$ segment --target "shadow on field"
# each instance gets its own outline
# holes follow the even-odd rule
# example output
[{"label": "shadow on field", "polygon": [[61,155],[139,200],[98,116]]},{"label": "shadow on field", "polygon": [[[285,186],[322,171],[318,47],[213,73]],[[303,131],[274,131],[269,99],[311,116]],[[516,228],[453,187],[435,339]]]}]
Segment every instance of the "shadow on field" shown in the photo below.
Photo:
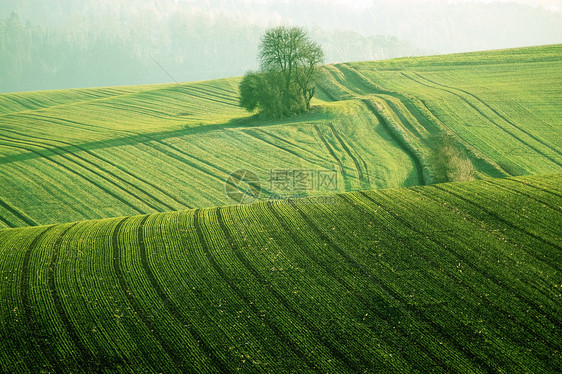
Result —
[{"label": "shadow on field", "polygon": [[129,145],[133,145],[155,141],[160,141],[172,138],[194,135],[199,135],[209,133],[215,131],[250,127],[255,128],[303,123],[333,118],[333,115],[326,111],[323,107],[318,106],[313,108],[310,112],[281,119],[271,120],[264,120],[256,115],[243,118],[238,118],[222,124],[201,124],[193,126],[186,126],[180,129],[158,132],[140,133],[133,135],[118,138],[74,144],[58,141],[64,145],[56,147],[43,147],[38,143],[28,146],[30,151],[14,155],[6,156],[0,158],[0,164],[4,164],[64,154],[95,150]]}]

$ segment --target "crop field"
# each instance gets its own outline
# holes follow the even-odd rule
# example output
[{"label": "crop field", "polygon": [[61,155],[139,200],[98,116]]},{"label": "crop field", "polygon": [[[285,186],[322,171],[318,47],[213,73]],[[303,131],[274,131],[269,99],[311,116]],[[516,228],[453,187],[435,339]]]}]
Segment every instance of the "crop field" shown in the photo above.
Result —
[{"label": "crop field", "polygon": [[[372,63],[352,63],[339,66],[345,77],[367,91],[374,88],[387,99],[399,98],[415,117],[429,119],[457,137],[466,147],[487,160],[501,173],[509,175],[522,175],[559,172],[562,165],[562,117],[559,104],[562,100],[562,80],[559,75],[562,68],[562,45],[451,55],[401,59]],[[414,134],[413,139],[424,137]]]},{"label": "crop field", "polygon": [[96,371],[159,372],[445,372],[449,373],[512,372],[559,373],[562,369],[562,282],[562,208],[562,174],[555,174],[338,194],[332,204],[274,202],[190,210],[45,226],[0,230],[0,372]]},{"label": "crop field", "polygon": [[439,180],[431,160],[439,139],[444,134],[451,136],[459,154],[472,165],[472,178],[498,177],[560,172],[562,163],[561,117],[562,83],[560,79],[562,45],[512,50],[325,66],[318,96],[310,113],[279,121],[265,121],[250,116],[238,106],[238,78],[193,83],[19,93],[0,95],[0,227],[20,227],[233,204],[225,192],[225,183],[230,173],[240,169],[250,170],[260,178],[262,190],[261,200],[283,194],[272,186],[271,174],[276,171],[336,172],[336,184],[328,191],[314,188],[303,191],[284,191],[286,195],[298,194],[319,195],[327,193],[425,185]]}]

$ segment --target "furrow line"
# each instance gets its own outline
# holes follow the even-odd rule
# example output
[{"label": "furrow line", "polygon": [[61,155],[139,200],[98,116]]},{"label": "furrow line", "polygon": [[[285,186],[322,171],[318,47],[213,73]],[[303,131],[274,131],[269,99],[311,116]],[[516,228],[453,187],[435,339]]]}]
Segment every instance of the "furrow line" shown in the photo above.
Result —
[{"label": "furrow line", "polygon": [[[353,161],[358,174],[358,178],[361,182],[369,184],[368,170],[365,170],[367,174],[367,178],[362,170],[359,162],[338,132],[332,122],[328,125],[331,130],[333,134],[340,144],[344,150]],[[365,161],[362,162],[366,165]]]},{"label": "furrow line", "polygon": [[[61,146],[49,144],[50,148],[45,147],[42,143],[36,141],[19,139],[12,137],[13,136],[2,135],[1,137],[11,139],[12,142],[18,142],[23,144],[34,145],[42,147],[44,151],[56,153],[54,152],[55,148],[60,156],[62,151],[62,153],[70,153],[76,157],[86,162],[94,165],[103,171],[111,173],[111,175],[145,194],[166,207],[171,210],[177,210],[170,206],[138,186],[129,182],[122,178],[100,167],[96,164],[79,156],[74,152],[64,149]],[[111,161],[77,145],[63,141],[50,141],[65,145],[69,147],[73,147],[93,157],[114,167],[133,178],[148,185],[188,209],[191,208],[158,186],[118,165]],[[29,148],[24,148],[30,153],[32,152]],[[31,138],[40,139],[34,136],[29,136]]]},{"label": "furrow line", "polygon": [[529,183],[524,182],[516,179],[509,179],[512,181],[523,185],[526,186],[534,188],[540,191],[548,193],[557,197],[562,198],[562,194],[559,194],[555,192],[545,188]]},{"label": "furrow line", "polygon": [[[417,190],[412,190],[413,192],[432,200],[439,204],[444,202],[435,197],[425,191]],[[542,294],[556,304],[559,301],[551,299],[551,297],[532,284],[527,285],[537,292]],[[511,243],[518,244],[515,240],[509,237],[505,238],[497,235],[493,232],[490,232],[500,240],[506,240]],[[468,214],[466,214],[464,218],[468,215],[468,219],[476,224],[480,223],[478,220]],[[447,208],[452,211],[454,211],[450,204],[447,204]],[[436,241],[432,240],[434,243]]]},{"label": "furrow line", "polygon": [[[181,156],[178,156],[170,152],[167,152],[160,150],[159,151],[190,165],[198,170],[214,177],[219,180],[223,183],[226,183],[236,188],[238,187],[233,184],[227,179],[231,172],[230,172],[215,164],[200,158],[187,153],[183,150],[177,147],[159,140],[148,137],[150,139],[167,148],[171,149],[183,156]],[[200,167],[197,166],[193,163],[182,157],[185,156],[195,160],[200,163],[218,171],[224,174],[224,179],[221,179],[218,175],[214,174],[209,171],[204,170]],[[253,182],[248,184],[257,190],[260,190],[268,194],[272,193],[266,189],[262,186],[257,185]]]},{"label": "furrow line", "polygon": [[150,216],[146,216],[142,220],[139,225],[137,232],[137,237],[139,245],[142,267],[148,278],[152,287],[156,292],[170,314],[186,328],[192,336],[196,339],[199,344],[199,347],[212,362],[213,365],[218,369],[220,373],[228,373],[233,372],[226,361],[215,353],[215,352],[203,336],[199,332],[190,320],[184,317],[180,310],[170,299],[156,278],[156,277],[150,266],[148,259],[143,230],[145,223]]},{"label": "furrow line", "polygon": [[[55,353],[53,350],[48,338],[41,335],[43,328],[38,322],[37,318],[34,315],[31,299],[29,295],[29,290],[31,289],[29,269],[31,256],[41,239],[51,230],[56,226],[53,225],[48,227],[36,236],[30,244],[25,253],[22,266],[22,274],[20,284],[20,290],[25,320],[27,328],[25,334],[29,336],[28,344],[31,346],[29,351],[38,351],[42,353],[51,366],[50,370],[60,373],[61,369],[55,361]],[[32,364],[37,364],[37,362],[33,362]]]},{"label": "furrow line", "polygon": [[537,137],[523,128],[515,124],[484,101],[475,95],[469,92],[459,88],[450,87],[445,85],[440,84],[436,82],[424,77],[417,73],[413,73],[418,77],[438,86],[443,87],[447,89],[456,90],[464,93],[468,95],[476,100],[486,107],[503,120],[515,128],[524,133],[528,136],[559,155],[562,156],[562,152],[556,148],[550,145],[541,139]]},{"label": "furrow line", "polygon": [[[48,148],[43,147],[44,151],[49,151],[85,169],[98,176],[102,179],[120,189],[134,198],[144,203],[156,211],[162,211],[162,210],[150,203],[142,199],[128,189],[121,186],[100,173],[83,165],[67,156],[69,154],[77,158],[83,162],[96,168],[102,172],[110,175],[125,184],[139,191],[170,210],[175,210],[173,207],[163,202],[155,196],[138,186],[129,182],[112,172],[102,167],[96,163],[80,156],[76,153],[66,152],[58,147]],[[29,141],[25,141],[13,139],[12,142],[17,142],[21,144],[30,143]],[[21,147],[29,152],[33,152],[32,148]],[[3,136],[9,138],[11,137]]]},{"label": "furrow line", "polygon": [[214,99],[200,95],[198,95],[192,92],[188,92],[184,90],[183,93],[189,96],[203,100],[205,100],[217,103],[222,105],[226,105],[231,106],[238,108],[241,107],[237,104],[229,103],[230,102],[225,102],[220,100]]},{"label": "furrow line", "polygon": [[[456,277],[454,273],[450,271],[439,263],[427,256],[424,251],[419,251],[415,245],[405,244],[411,250],[433,268],[438,269],[449,279],[459,285],[468,292],[483,302],[483,304],[488,305],[493,309],[495,314],[502,315],[507,321],[511,321],[514,326],[523,328],[527,336],[533,336],[542,340],[545,346],[552,350],[559,349],[544,337],[536,332],[536,330],[531,329],[525,324],[518,320],[510,313],[499,307],[489,300],[482,296],[482,293],[477,290],[467,282],[461,278]],[[370,206],[361,201],[351,201],[349,197],[344,195],[338,195],[338,197],[347,203],[347,205],[355,209],[359,209],[363,214],[367,214],[375,219],[377,218],[373,213]],[[391,236],[395,234],[390,232],[387,227],[383,225],[382,227],[385,232]],[[442,247],[442,245],[433,239],[429,238],[430,241],[439,246]],[[359,207],[360,203],[363,207]]]},{"label": "furrow line", "polygon": [[488,179],[489,180],[484,180],[484,183],[510,191],[513,193],[524,196],[529,199],[533,200],[538,203],[542,204],[547,207],[547,208],[556,212],[557,213],[561,213],[561,209],[560,206],[554,206],[550,203],[542,200],[533,195],[524,192],[516,189],[511,188],[507,186]]},{"label": "furrow line", "polygon": [[[496,127],[502,131],[506,133],[524,145],[532,149],[536,152],[557,165],[562,167],[562,164],[543,152],[527,142],[517,135],[503,127],[493,120],[472,103],[465,98],[461,95],[451,91],[445,88],[441,88],[438,86],[432,86],[419,81],[409,76],[404,73],[402,73],[405,77],[413,81],[426,87],[437,89],[448,93],[457,97],[472,108],[482,116]],[[420,76],[423,80],[424,78]]]},{"label": "furrow line", "polygon": [[351,188],[350,183],[346,177],[346,173],[343,165],[341,161],[331,146],[322,133],[318,125],[315,124],[314,127],[321,141],[324,145],[333,159],[335,160],[340,170],[340,172],[344,181],[346,191],[351,190]]},{"label": "furrow line", "polygon": [[[423,345],[418,341],[410,337],[411,334],[398,324],[393,324],[391,315],[393,307],[389,305],[387,299],[377,296],[372,295],[371,298],[376,298],[376,300],[368,300],[356,288],[334,272],[330,267],[324,264],[310,251],[306,250],[308,244],[295,235],[292,235],[291,238],[313,263],[321,268],[332,278],[344,288],[349,293],[359,300],[364,307],[386,323],[391,328],[397,330],[399,334],[422,352],[433,362],[442,368],[446,372],[452,372],[452,368],[431,352]],[[270,211],[287,234],[293,231],[285,220],[274,208],[272,204],[266,204]],[[378,331],[370,327],[374,332]]]},{"label": "furrow line", "polygon": [[242,130],[243,133],[254,138],[267,144],[275,148],[277,148],[286,152],[298,158],[315,164],[318,165],[316,162],[313,162],[309,159],[307,159],[301,156],[296,152],[292,151],[289,149],[278,144],[276,144],[261,137],[255,134],[254,131],[261,131],[259,130]]},{"label": "furrow line", "polygon": [[[260,316],[260,312],[252,301],[243,293],[238,285],[229,277],[227,275],[217,262],[210,249],[210,245],[204,237],[201,225],[199,222],[200,218],[201,210],[196,209],[194,213],[194,219],[193,224],[199,241],[209,262],[215,271],[220,277],[236,295],[239,299],[243,301],[255,316]],[[306,356],[302,349],[281,330],[279,328],[269,317],[264,317],[263,321],[268,327],[271,330],[286,343],[294,355],[295,359]],[[309,368],[317,372],[318,372],[314,365]]]},{"label": "furrow line", "polygon": [[[0,205],[17,217],[19,219],[27,224],[27,225],[32,226],[39,226],[36,222],[26,215],[10,205],[6,202],[4,202],[1,198],[0,200]],[[13,227],[18,227],[16,226],[10,226]]]},{"label": "furrow line", "polygon": [[[259,273],[245,256],[241,252],[228,228],[224,222],[220,208],[217,208],[217,219],[220,227],[236,257],[243,265],[259,282],[269,292],[297,319],[307,328],[309,332],[313,334],[317,340],[321,341],[324,346],[329,349],[331,353],[347,366],[352,368],[357,372],[362,372],[355,362],[349,360],[349,358],[328,340],[318,332],[317,328],[311,324],[311,322],[302,316],[289,302],[282,294],[275,289],[271,283],[267,281],[265,277]],[[309,356],[304,356],[308,366],[315,369],[314,363],[310,361]]]},{"label": "furrow line", "polygon": [[393,131],[392,127],[386,120],[378,111],[372,103],[367,99],[360,100],[365,104],[368,109],[373,113],[379,122],[385,130],[399,147],[409,156],[413,163],[414,163],[418,178],[418,185],[424,185],[426,184],[424,176],[423,168],[421,160],[417,157],[413,149],[409,145],[406,141]]},{"label": "furrow line", "polygon": [[[114,167],[118,169],[124,173],[137,180],[148,185],[182,206],[186,209],[190,209],[192,208],[155,184],[143,178],[136,175],[125,168],[118,165],[114,163],[106,158],[99,156],[87,150],[80,147],[81,146],[74,145],[74,147],[103,162],[105,162]],[[154,195],[149,195],[156,201],[165,206],[171,210],[176,210],[176,209],[158,199]],[[132,186],[138,189],[148,195],[148,193],[138,187],[138,186],[128,183]],[[121,177],[120,179],[124,181]]]},{"label": "furrow line", "polygon": [[76,329],[71,321],[69,316],[64,307],[55,284],[56,274],[56,265],[63,237],[78,223],[74,223],[62,232],[57,238],[54,243],[48,274],[48,286],[54,302],[56,312],[63,323],[65,329],[77,349],[78,349],[80,357],[74,364],[78,366],[72,369],[80,372],[79,368],[95,371],[99,369],[92,365],[92,355],[85,346]]},{"label": "furrow line", "polygon": [[[495,212],[459,194],[444,188],[439,185],[433,185],[432,187],[440,190],[454,196],[459,199],[467,203],[484,212],[490,216],[494,218],[495,221],[501,221],[507,226],[533,238],[538,241],[542,242],[542,243],[555,248],[559,250],[562,250],[561,246],[555,243],[553,243],[518,226],[508,221],[500,216]],[[526,251],[529,255],[533,257],[537,260],[542,262],[548,265],[559,272],[561,272],[562,270],[559,266],[552,262],[542,259],[531,252]]]},{"label": "furrow line", "polygon": [[18,226],[14,224],[7,219],[7,218],[0,216],[0,221],[4,223],[8,228],[14,228]]},{"label": "furrow line", "polygon": [[297,144],[294,144],[282,137],[267,131],[257,128],[259,129],[254,129],[255,132],[258,132],[275,139],[290,146],[297,148],[303,151],[308,153],[311,157],[313,157],[321,161],[329,162],[329,160],[325,158],[319,156],[308,149]]},{"label": "furrow line", "polygon": [[121,252],[119,242],[119,236],[122,226],[131,217],[127,217],[119,221],[114,229],[112,235],[113,266],[123,295],[125,296],[132,308],[134,313],[142,322],[153,337],[159,344],[173,362],[174,369],[184,371],[195,372],[195,368],[181,356],[174,346],[170,345],[164,337],[159,331],[158,326],[153,323],[148,317],[143,309],[141,308],[136,299],[130,291],[121,267]]},{"label": "furrow line", "polygon": [[[486,362],[473,352],[468,350],[456,339],[441,326],[439,325],[429,317],[418,307],[408,304],[407,300],[406,300],[390,288],[379,282],[376,282],[387,292],[402,303],[409,312],[419,317],[430,326],[452,345],[458,352],[462,352],[465,356],[469,358],[471,362],[474,362],[488,373],[495,372]],[[367,271],[349,255],[345,253],[340,247],[339,252],[350,258],[347,260],[352,264],[358,264],[355,266],[363,272]],[[374,203],[380,206],[388,212],[394,215],[389,209],[378,202],[376,202],[364,192],[358,192],[363,196],[367,198]],[[370,279],[374,279],[373,276],[368,272]],[[334,242],[333,244],[337,249],[338,247]],[[404,223],[406,221],[399,220]],[[316,230],[320,231],[317,227]]]},{"label": "furrow line", "polygon": [[218,93],[213,90],[207,89],[200,86],[188,85],[190,86],[184,87],[189,89],[189,91],[194,91],[200,94],[204,95],[208,95],[212,97],[216,97],[218,99],[225,100],[231,102],[234,104],[238,105],[238,100],[236,99],[232,96],[228,96],[221,94]]},{"label": "furrow line", "polygon": [[115,103],[111,102],[102,102],[97,104],[98,108],[104,107],[112,111],[125,111],[128,113],[137,113],[141,116],[146,117],[158,118],[159,119],[168,120],[173,116],[168,113],[163,112],[149,108],[145,106],[141,106],[129,103],[122,101],[120,101]]},{"label": "furrow line", "polygon": [[[424,100],[417,101],[438,121],[440,126],[447,129],[457,137],[470,154],[475,154],[475,158],[478,152],[483,156],[485,156],[480,150],[469,141],[449,127],[443,121],[439,119],[435,113],[431,111],[427,104]],[[492,160],[486,157],[486,159],[480,158],[486,167],[490,167],[499,174],[487,174],[494,177],[503,177],[513,175],[510,173],[501,166]]]},{"label": "furrow line", "polygon": [[[144,212],[140,210],[132,204],[113,192],[102,186],[98,183],[73,169],[53,159],[52,158],[32,149],[28,150],[33,153],[39,156],[39,158],[44,158],[49,161],[53,163],[75,175],[85,180],[100,189],[107,194],[118,200],[124,204],[128,206],[140,214],[144,214]],[[27,150],[29,149],[19,146],[7,145],[7,146],[15,148]]]},{"label": "furrow line", "polygon": [[[497,285],[509,291],[516,298],[526,303],[531,306],[540,314],[549,320],[552,324],[558,328],[562,328],[560,321],[555,320],[545,312],[533,301],[522,295],[518,295],[516,291],[510,287],[504,282],[491,274],[487,271],[475,265],[465,256],[446,245],[432,239],[435,243],[440,245],[445,250],[463,261],[464,264],[481,274]],[[363,192],[358,192],[373,203],[379,206],[392,215],[403,224],[407,227],[421,235],[425,235],[425,233],[417,228],[402,217],[372,198],[367,194]],[[440,186],[434,185],[432,187],[438,188]]]}]

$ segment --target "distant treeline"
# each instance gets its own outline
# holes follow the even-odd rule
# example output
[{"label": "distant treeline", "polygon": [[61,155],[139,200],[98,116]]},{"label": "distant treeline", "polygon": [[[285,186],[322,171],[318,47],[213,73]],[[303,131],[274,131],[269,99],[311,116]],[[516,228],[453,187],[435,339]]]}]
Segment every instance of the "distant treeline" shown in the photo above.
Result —
[{"label": "distant treeline", "polygon": [[[94,14],[90,17],[82,14],[69,17],[58,25],[50,23],[38,24],[12,11],[6,18],[0,19],[0,92],[98,86],[123,85],[200,80],[243,75],[246,71],[257,68],[257,47],[264,27],[249,24],[242,20],[223,15],[210,16],[193,13],[172,14],[162,19],[150,19],[149,14],[144,13],[126,17],[117,13],[102,19]],[[414,49],[411,45],[392,37],[378,36],[366,37],[352,31],[328,31],[318,28],[310,29],[310,34],[326,50],[327,62],[377,59],[411,55]]]}]

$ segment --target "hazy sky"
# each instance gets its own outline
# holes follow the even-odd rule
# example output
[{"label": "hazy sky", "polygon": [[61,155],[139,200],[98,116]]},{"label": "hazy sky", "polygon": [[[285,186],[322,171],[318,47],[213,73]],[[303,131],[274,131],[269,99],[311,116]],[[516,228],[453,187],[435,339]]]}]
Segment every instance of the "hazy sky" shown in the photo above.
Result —
[{"label": "hazy sky", "polygon": [[[541,6],[550,10],[557,11],[562,11],[562,0],[407,0],[409,1],[422,2],[445,3],[475,2],[491,3],[496,2],[514,2],[534,6]],[[372,4],[373,0],[324,0],[326,1],[335,2],[343,4],[348,4],[354,7],[368,6]],[[388,0],[394,3],[398,3],[405,0]],[[265,3],[268,1],[266,0],[257,0],[258,2]]]}]

